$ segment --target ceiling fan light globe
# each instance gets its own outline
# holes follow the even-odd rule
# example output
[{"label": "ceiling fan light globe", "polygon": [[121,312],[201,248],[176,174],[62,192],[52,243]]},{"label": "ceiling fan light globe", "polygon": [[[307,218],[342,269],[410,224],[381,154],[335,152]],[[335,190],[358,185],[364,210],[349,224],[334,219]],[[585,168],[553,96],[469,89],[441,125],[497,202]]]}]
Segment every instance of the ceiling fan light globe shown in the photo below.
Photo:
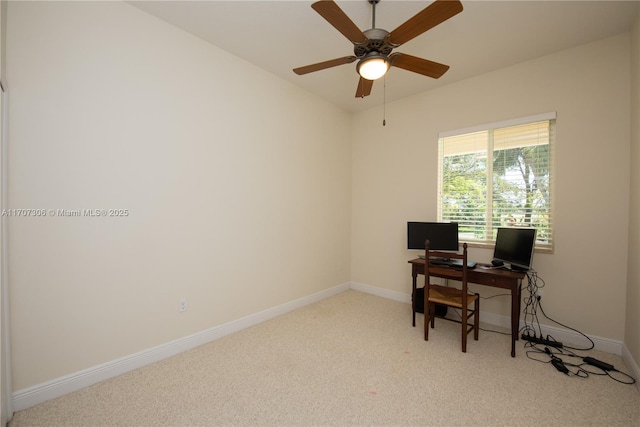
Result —
[{"label": "ceiling fan light globe", "polygon": [[366,58],[358,63],[357,70],[361,77],[368,80],[375,80],[380,78],[385,75],[389,68],[389,62],[383,57],[374,57],[370,58]]}]

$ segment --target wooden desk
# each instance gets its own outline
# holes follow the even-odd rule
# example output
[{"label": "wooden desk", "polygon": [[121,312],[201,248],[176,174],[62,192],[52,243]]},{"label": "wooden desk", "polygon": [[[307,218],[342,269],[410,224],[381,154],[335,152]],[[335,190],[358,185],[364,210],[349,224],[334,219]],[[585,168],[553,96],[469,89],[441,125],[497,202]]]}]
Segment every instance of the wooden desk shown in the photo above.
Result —
[{"label": "wooden desk", "polygon": [[[468,277],[467,282],[499,288],[509,289],[511,293],[511,329],[512,337],[511,356],[515,358],[515,343],[518,339],[519,325],[519,316],[521,308],[521,290],[522,280],[525,276],[525,272],[517,272],[501,269],[484,269],[479,266],[475,268],[467,270]],[[424,275],[425,260],[419,258],[408,261],[412,266],[412,289],[415,290],[417,286],[417,275]],[[452,273],[451,267],[430,264],[430,270],[432,276],[448,279],[457,279]]]}]

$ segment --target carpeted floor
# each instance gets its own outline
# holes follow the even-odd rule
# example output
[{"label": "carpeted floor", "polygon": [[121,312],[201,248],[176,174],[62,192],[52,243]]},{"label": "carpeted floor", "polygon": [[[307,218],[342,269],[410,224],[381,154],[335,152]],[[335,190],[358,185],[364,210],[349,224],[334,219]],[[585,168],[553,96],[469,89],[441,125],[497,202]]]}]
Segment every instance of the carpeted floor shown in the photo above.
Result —
[{"label": "carpeted floor", "polygon": [[[550,364],[530,360],[523,342],[517,343],[517,358],[510,358],[510,337],[481,330],[479,341],[469,340],[467,354],[461,353],[459,324],[438,319],[427,343],[422,338],[422,315],[418,316],[417,328],[411,327],[411,309],[409,305],[354,291],[348,291],[179,355],[85,389],[16,413],[10,426],[210,426],[214,425],[253,426],[318,426],[341,425],[411,426],[418,425],[453,426],[640,426],[640,393],[636,386],[621,384],[602,374],[582,378],[561,374]],[[581,353],[613,364],[618,370],[629,372],[619,356],[591,351]],[[547,363],[551,359],[544,354],[530,355]]]}]

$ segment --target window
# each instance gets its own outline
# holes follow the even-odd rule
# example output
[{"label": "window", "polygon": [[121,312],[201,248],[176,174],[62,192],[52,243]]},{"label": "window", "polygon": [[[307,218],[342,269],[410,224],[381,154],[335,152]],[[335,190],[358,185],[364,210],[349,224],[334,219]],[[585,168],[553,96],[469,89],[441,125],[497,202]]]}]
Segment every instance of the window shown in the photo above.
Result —
[{"label": "window", "polygon": [[482,245],[494,245],[498,227],[533,227],[537,229],[536,249],[552,252],[553,248],[552,181],[552,151],[555,135],[555,113],[536,116],[469,129],[443,133],[439,137],[438,190],[438,221],[459,222],[460,241]]}]

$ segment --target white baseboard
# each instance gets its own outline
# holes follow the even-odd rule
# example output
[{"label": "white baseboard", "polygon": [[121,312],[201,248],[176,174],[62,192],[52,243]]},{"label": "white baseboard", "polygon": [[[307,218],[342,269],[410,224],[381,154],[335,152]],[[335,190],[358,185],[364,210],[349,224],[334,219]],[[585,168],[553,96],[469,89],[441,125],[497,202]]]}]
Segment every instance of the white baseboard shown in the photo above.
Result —
[{"label": "white baseboard", "polygon": [[625,372],[630,375],[637,380],[635,384],[640,392],[640,368],[637,363],[633,358],[626,345],[623,345],[622,357],[624,362],[631,371],[632,372]]},{"label": "white baseboard", "polygon": [[407,303],[411,303],[411,296],[403,293],[377,287],[357,282],[351,282],[351,289],[374,295],[400,302]]},{"label": "white baseboard", "polygon": [[183,352],[271,319],[283,314],[316,302],[350,289],[350,284],[346,283],[341,285],[250,315],[168,343],[93,367],[15,392],[12,396],[13,411],[19,411],[114,377]]}]

